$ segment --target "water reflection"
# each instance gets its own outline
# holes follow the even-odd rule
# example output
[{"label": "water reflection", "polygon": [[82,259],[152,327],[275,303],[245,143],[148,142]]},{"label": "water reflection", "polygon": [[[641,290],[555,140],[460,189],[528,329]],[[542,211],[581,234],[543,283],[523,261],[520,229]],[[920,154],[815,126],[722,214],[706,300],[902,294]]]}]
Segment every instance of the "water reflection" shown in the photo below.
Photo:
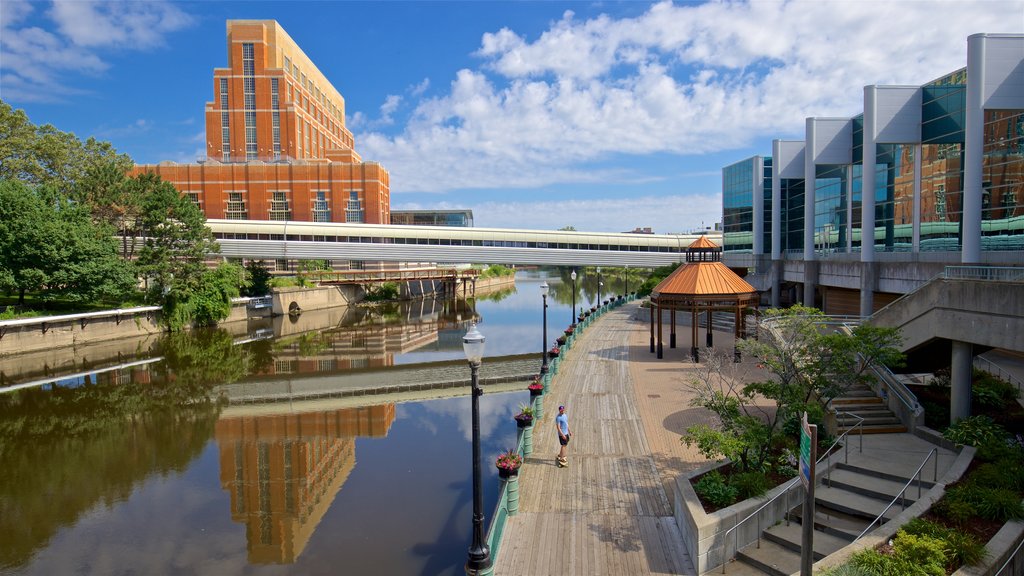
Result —
[{"label": "water reflection", "polygon": [[246,524],[246,536],[249,562],[256,564],[292,563],[299,556],[356,464],[355,437],[386,437],[395,416],[395,404],[297,414],[253,415],[220,418],[215,427],[215,436],[219,449],[221,487],[230,494],[232,521]]}]

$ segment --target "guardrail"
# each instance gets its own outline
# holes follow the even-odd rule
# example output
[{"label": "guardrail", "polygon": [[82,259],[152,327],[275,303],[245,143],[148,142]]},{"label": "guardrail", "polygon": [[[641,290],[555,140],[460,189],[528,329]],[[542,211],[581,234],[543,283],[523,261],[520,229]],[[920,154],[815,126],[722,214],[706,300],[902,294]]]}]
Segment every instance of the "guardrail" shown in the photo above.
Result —
[{"label": "guardrail", "polygon": [[[791,507],[789,498],[795,487],[802,488],[799,475],[789,481],[784,490],[763,504],[748,516],[738,522],[724,533],[722,540],[723,559],[722,566],[722,574],[726,574],[727,563],[739,552],[738,529],[752,518],[756,517],[758,523],[756,533],[756,544],[759,549],[762,534],[760,512],[785,495],[785,517],[788,526]],[[815,470],[824,461],[829,462],[834,448],[855,429],[862,424],[863,418],[856,426],[846,431],[836,439],[823,456],[815,462]],[[729,557],[727,547],[730,533],[735,533],[733,555]],[[860,451],[863,452],[863,433],[861,439]],[[843,446],[847,448],[846,459],[848,464],[848,445]]]},{"label": "guardrail", "polygon": [[1024,282],[1024,267],[971,266],[946,266],[942,275],[945,279],[966,280],[981,280],[995,282]]},{"label": "guardrail", "polygon": [[906,500],[905,495],[907,490],[916,478],[918,485],[918,499],[922,496],[921,473],[928,460],[934,456],[934,464],[933,481],[937,483],[938,459],[938,447],[931,450],[914,473],[900,491],[886,507],[857,537],[853,542],[857,541],[867,533],[885,514],[897,501],[902,499],[902,509],[906,509]]},{"label": "guardrail", "polygon": [[1024,389],[1024,381],[1018,378],[1008,371],[1005,370],[990,360],[981,356],[975,356],[973,362],[975,368],[985,371],[1007,382],[1016,387],[1019,397]]}]

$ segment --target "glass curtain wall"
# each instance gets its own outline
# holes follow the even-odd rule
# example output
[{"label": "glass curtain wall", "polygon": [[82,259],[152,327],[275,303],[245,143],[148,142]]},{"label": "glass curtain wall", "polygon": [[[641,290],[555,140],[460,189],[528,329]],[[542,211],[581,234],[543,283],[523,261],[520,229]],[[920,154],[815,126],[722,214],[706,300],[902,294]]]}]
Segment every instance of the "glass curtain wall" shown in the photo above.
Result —
[{"label": "glass curtain wall", "polygon": [[851,199],[852,209],[850,226],[851,244],[851,252],[859,252],[861,244],[862,212],[862,185],[863,163],[863,128],[864,124],[863,113],[852,119],[852,135],[853,139],[852,152],[852,164],[849,176],[851,180]]},{"label": "glass curtain wall", "polygon": [[753,201],[755,157],[723,168],[723,250],[732,253],[751,253],[753,249]]},{"label": "glass curtain wall", "polygon": [[781,193],[783,200],[782,229],[782,251],[789,253],[802,253],[803,249],[805,185],[805,179],[781,179]]},{"label": "glass curtain wall", "polygon": [[913,199],[914,181],[914,146],[905,144],[877,144],[876,149],[875,228],[875,250],[881,252],[911,251],[912,247]]},{"label": "glass curtain wall", "polygon": [[1024,110],[985,110],[983,164],[982,250],[1024,250]]},{"label": "glass curtain wall", "polygon": [[966,70],[960,70],[923,87],[922,102],[921,193],[920,203],[921,235],[920,251],[959,251],[962,247],[962,219],[963,161],[966,88]]},{"label": "glass curtain wall", "polygon": [[848,167],[841,165],[817,165],[816,169],[815,192],[815,214],[814,227],[815,249],[818,254],[826,254],[845,251],[848,230],[847,215],[847,189]]}]

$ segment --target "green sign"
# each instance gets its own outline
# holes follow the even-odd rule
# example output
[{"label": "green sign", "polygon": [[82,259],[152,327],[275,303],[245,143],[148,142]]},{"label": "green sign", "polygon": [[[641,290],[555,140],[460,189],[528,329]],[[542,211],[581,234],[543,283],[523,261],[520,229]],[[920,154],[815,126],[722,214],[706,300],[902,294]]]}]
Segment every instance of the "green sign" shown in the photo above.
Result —
[{"label": "green sign", "polygon": [[808,424],[806,411],[804,412],[801,421],[800,452],[799,467],[801,483],[807,488],[813,480],[813,468],[812,441],[811,426]]}]

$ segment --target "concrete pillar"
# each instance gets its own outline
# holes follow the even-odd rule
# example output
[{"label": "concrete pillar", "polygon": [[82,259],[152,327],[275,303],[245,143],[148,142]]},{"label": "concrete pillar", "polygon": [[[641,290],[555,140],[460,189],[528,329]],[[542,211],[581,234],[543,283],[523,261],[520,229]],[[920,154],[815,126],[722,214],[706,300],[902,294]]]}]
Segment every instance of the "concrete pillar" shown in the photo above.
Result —
[{"label": "concrete pillar", "polygon": [[817,260],[805,260],[803,264],[804,270],[803,297],[803,302],[805,306],[814,307],[816,302],[816,290],[818,283],[818,274],[819,264]]},{"label": "concrete pillar", "polygon": [[968,50],[967,65],[969,77],[966,93],[963,165],[964,171],[962,209],[962,244],[961,263],[966,264],[977,264],[981,262],[981,240],[982,200],[984,121],[984,98],[986,75],[985,57],[986,47],[986,38],[982,35],[974,35],[968,38]]},{"label": "concrete pillar", "polygon": [[950,418],[952,423],[969,416],[971,408],[971,387],[973,356],[972,343],[959,341],[952,341],[951,375],[951,395]]},{"label": "concrete pillar", "polygon": [[869,262],[861,262],[860,312],[860,316],[865,317],[870,317],[873,313],[873,297],[876,285],[877,265],[874,261]]},{"label": "concrete pillar", "polygon": [[[860,254],[862,263],[874,262],[875,258],[874,244],[875,220],[875,195],[877,150],[876,145],[877,123],[877,111],[876,107],[877,93],[877,86],[865,86],[864,91],[864,115],[862,157],[861,216],[861,239]],[[861,307],[862,317],[864,314],[864,294],[862,289]]]},{"label": "concrete pillar", "polygon": [[773,309],[781,307],[781,287],[784,268],[783,263],[781,259],[773,259],[771,265],[771,284],[770,305]]}]

